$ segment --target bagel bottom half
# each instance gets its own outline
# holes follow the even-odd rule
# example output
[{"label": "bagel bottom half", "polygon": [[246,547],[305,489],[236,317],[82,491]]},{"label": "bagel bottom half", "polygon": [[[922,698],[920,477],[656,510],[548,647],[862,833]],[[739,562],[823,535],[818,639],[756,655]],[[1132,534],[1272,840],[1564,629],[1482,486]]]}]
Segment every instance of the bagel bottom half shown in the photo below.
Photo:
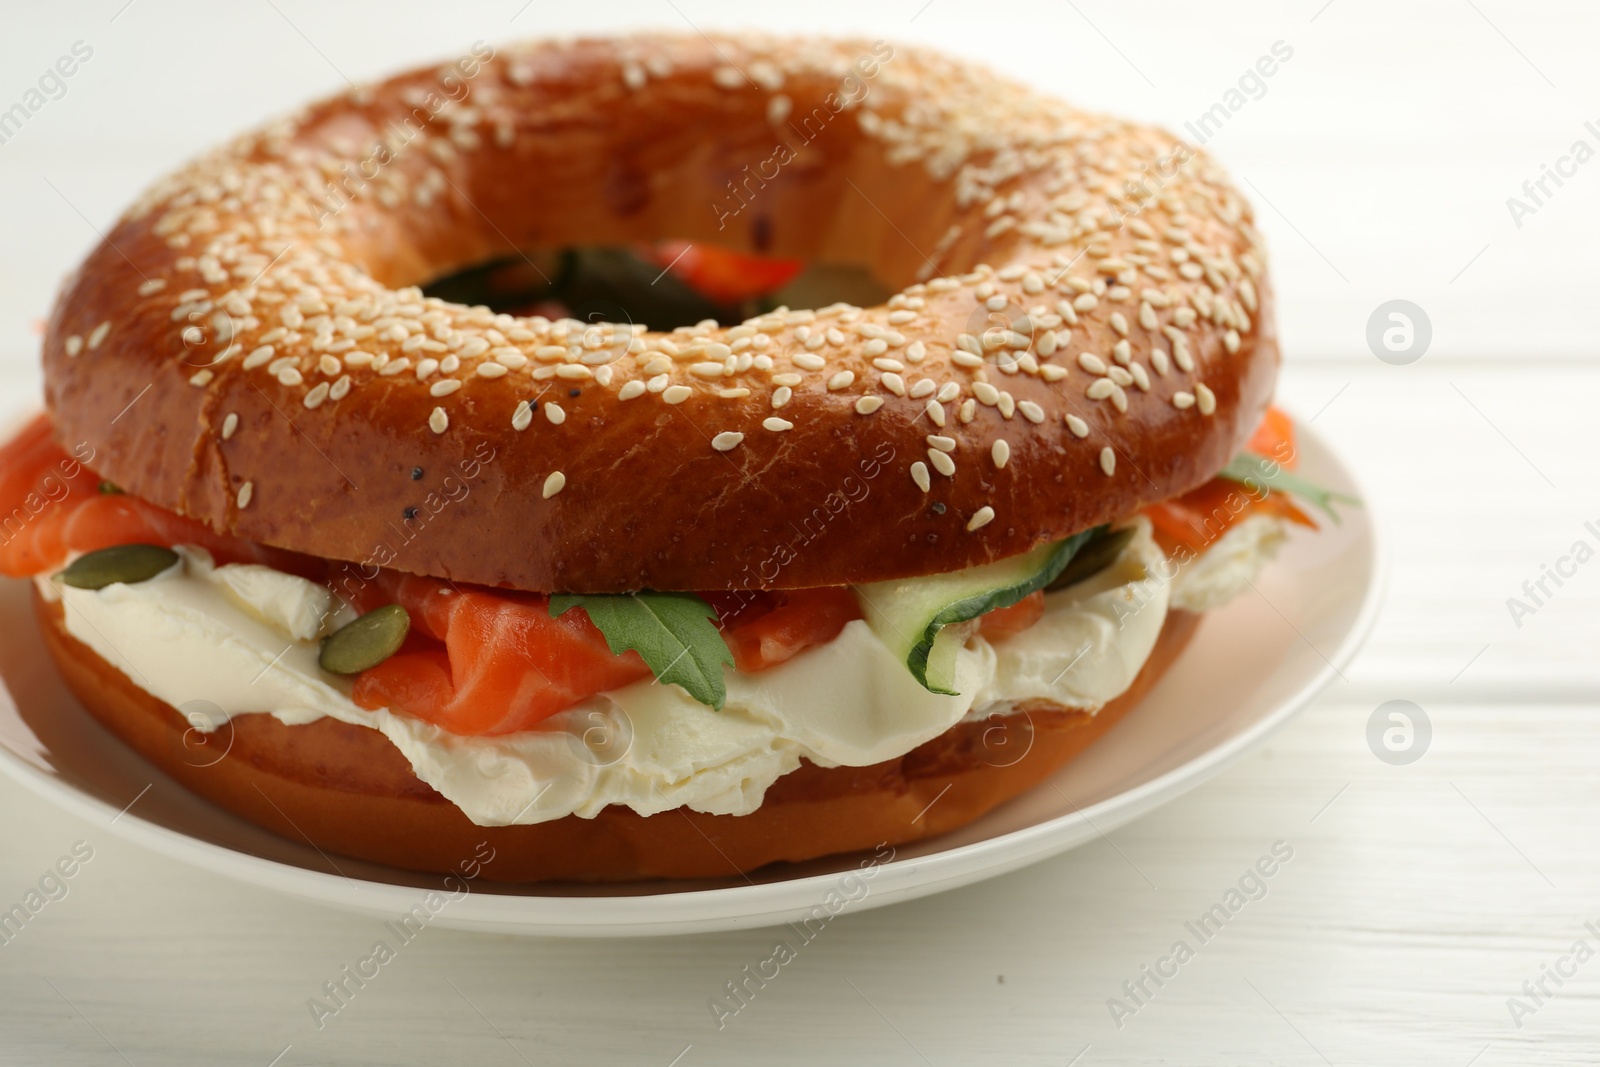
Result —
[{"label": "bagel bottom half", "polygon": [[1042,781],[1094,742],[1141,700],[1187,645],[1201,616],[1170,612],[1152,654],[1128,691],[1093,715],[1045,702],[1031,702],[1003,719],[962,723],[899,758],[864,767],[823,768],[808,762],[776,781],[755,813],[739,816],[705,814],[684,808],[645,817],[623,807],[609,806],[592,819],[571,816],[533,825],[485,827],[472,823],[458,808],[416,777],[400,752],[378,731],[329,719],[289,727],[267,713],[238,716],[224,726],[226,755],[214,761],[177,710],[136,686],[128,677],[66,631],[62,608],[34,595],[44,641],[72,692],[114,734],[189,790],[270,831],[339,854],[413,870],[455,872],[487,842],[495,851],[480,877],[507,882],[726,877],[773,863],[897,845],[957,829]]}]

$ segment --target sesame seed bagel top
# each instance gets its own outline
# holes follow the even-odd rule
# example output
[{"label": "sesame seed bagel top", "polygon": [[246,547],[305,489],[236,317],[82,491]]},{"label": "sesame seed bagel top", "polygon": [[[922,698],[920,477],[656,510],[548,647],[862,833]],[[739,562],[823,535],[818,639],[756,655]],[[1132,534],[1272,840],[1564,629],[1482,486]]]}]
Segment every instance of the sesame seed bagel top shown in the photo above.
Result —
[{"label": "sesame seed bagel top", "polygon": [[[1248,436],[1268,401],[1278,360],[1264,260],[1248,206],[1207,156],[1158,130],[1086,113],[941,54],[865,41],[642,36],[489,49],[347,93],[238,139],[155,184],[66,283],[44,341],[47,399],[63,442],[93,444],[100,472],[129,492],[243,538],[353,563],[536,591],[808,587],[943,572],[1001,559],[1184,491],[1215,475]],[[899,290],[884,306],[775,310],[743,323],[651,332],[641,324],[519,318],[422,296],[418,283],[517,249],[671,238],[866,267]]]}]

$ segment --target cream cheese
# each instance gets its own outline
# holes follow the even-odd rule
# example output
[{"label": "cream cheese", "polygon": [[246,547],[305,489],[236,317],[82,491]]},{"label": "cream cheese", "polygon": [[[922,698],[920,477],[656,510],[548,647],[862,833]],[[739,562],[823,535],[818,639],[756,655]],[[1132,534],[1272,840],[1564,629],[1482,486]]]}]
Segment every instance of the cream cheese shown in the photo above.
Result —
[{"label": "cream cheese", "polygon": [[1230,528],[1204,552],[1179,568],[1171,583],[1171,607],[1175,610],[1205,612],[1220,606],[1241,593],[1252,584],[1264,566],[1274,558],[1287,537],[1287,523],[1277,516],[1258,514],[1249,516]]},{"label": "cream cheese", "polygon": [[[696,702],[679,688],[649,680],[593,697],[526,732],[496,737],[462,737],[388,710],[365,711],[351,702],[349,680],[319,670],[317,637],[342,621],[337,602],[317,583],[255,565],[216,565],[202,549],[181,547],[181,564],[150,581],[89,591],[39,581],[46,594],[62,599],[68,631],[152,694],[187,713],[197,728],[210,731],[235,714],[268,713],[291,725],[326,717],[378,729],[397,746],[417,774],[480,825],[541,822],[571,814],[590,817],[614,803],[646,815],[683,806],[710,813],[745,814],[757,809],[769,785],[807,759],[824,766],[864,766],[901,755],[966,718],[983,718],[1035,697],[1093,711],[1125,690],[1150,654],[1167,612],[1169,583],[1159,580],[1164,561],[1145,520],[1109,569],[1047,599],[1039,624],[995,645],[975,635],[958,654],[956,697],[923,689],[862,620],[849,623],[835,640],[764,672],[726,671],[727,703],[719,713]],[[1246,555],[1254,540],[1233,546]]]}]

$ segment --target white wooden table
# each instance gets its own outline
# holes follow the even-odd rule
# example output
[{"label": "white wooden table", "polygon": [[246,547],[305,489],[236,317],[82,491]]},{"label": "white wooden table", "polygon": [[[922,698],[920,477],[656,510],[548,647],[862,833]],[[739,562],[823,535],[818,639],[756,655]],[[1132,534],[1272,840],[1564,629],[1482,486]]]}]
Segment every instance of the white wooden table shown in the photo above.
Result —
[{"label": "white wooden table", "polygon": [[[0,110],[81,39],[94,55],[0,150],[0,420],[37,404],[37,328],[59,278],[145,183],[206,144],[327,90],[483,39],[607,28],[765,25],[932,42],[1090,104],[1182,126],[1200,115],[1279,39],[1294,55],[1209,143],[1251,193],[1273,248],[1287,353],[1282,398],[1336,442],[1366,480],[1393,552],[1388,611],[1349,676],[1256,756],[1173,805],[1089,847],[986,884],[907,905],[843,916],[719,1032],[706,1001],[772,946],[765,931],[665,940],[541,943],[429,929],[319,1032],[305,1002],[379,936],[376,922],[281,899],[169,863],[0,782],[0,903],[10,905],[80,839],[96,850],[69,890],[0,951],[0,1060],[8,1064],[616,1063],[1440,1064],[1600,1063],[1600,962],[1586,962],[1518,1020],[1507,1005],[1581,940],[1600,952],[1600,863],[1593,827],[1600,821],[1600,561],[1585,566],[1518,627],[1505,602],[1599,523],[1595,282],[1600,273],[1600,160],[1583,166],[1517,226],[1505,202],[1582,137],[1598,149],[1600,11],[1573,2],[1301,0],[1228,5],[986,2],[809,3],[782,10],[681,0],[594,5],[432,4],[193,3],[108,0],[8,12],[0,38]],[[1118,1027],[1106,1005],[1279,839],[1295,850],[1268,890]],[[1397,697],[1425,707],[1435,736],[1420,762],[1390,767],[1368,751],[1364,728],[1376,705]],[[1410,367],[1380,363],[1364,341],[1369,314],[1395,297],[1420,304],[1434,327],[1430,351]]]}]

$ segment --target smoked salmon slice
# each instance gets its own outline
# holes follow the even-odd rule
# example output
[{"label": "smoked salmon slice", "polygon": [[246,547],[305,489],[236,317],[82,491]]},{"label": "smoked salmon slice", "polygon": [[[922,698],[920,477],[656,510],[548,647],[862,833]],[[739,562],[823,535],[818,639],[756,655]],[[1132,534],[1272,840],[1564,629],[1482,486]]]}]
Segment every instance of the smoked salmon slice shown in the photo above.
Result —
[{"label": "smoked salmon slice", "polygon": [[440,580],[384,572],[369,595],[377,602],[401,603],[424,638],[358,676],[353,695],[356,705],[369,709],[386,707],[461,735],[498,735],[522,731],[590,696],[649,677],[651,672],[637,653],[612,654],[599,630],[580,609],[551,619],[545,595],[495,593],[453,586]]},{"label": "smoked salmon slice", "polygon": [[86,463],[94,453],[78,458],[54,443],[49,416],[40,415],[0,451],[0,575],[25,578],[62,568],[71,556],[123,544],[195,545],[206,550],[220,563],[261,563],[304,576],[321,568],[308,557],[234,538],[133,496],[106,487]]}]

